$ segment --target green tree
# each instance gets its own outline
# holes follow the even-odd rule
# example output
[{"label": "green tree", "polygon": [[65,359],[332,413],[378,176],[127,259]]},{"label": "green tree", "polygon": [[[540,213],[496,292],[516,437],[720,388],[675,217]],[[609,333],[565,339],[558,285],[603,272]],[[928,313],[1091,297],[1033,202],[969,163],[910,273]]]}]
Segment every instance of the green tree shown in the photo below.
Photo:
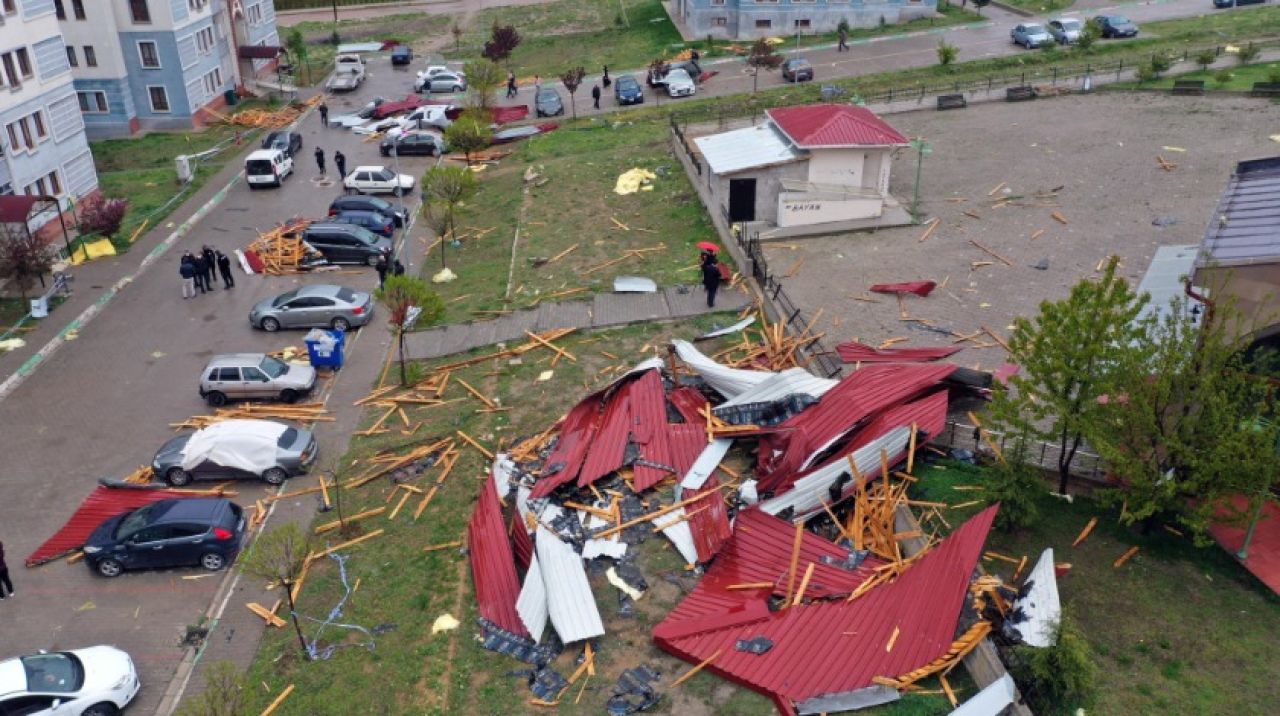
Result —
[{"label": "green tree", "polygon": [[242,561],[244,570],[251,575],[279,585],[285,592],[285,597],[303,658],[309,660],[309,651],[297,616],[294,598],[294,587],[301,575],[311,550],[310,534],[290,521],[262,534],[253,542],[249,554]]},{"label": "green tree", "polygon": [[1101,418],[1099,398],[1112,390],[1111,374],[1120,353],[1132,345],[1138,334],[1134,321],[1146,300],[1136,295],[1124,280],[1116,275],[1118,259],[1113,256],[1100,279],[1082,281],[1075,286],[1067,298],[1057,301],[1043,301],[1034,319],[1018,318],[1009,341],[1010,362],[1021,366],[1021,371],[1010,379],[1008,387],[997,390],[989,410],[997,424],[1006,432],[1037,437],[1058,444],[1059,492],[1066,494],[1071,465],[1087,434]]},{"label": "green tree", "polygon": [[1045,491],[1040,469],[1029,462],[1031,448],[1034,438],[1030,433],[1025,431],[1009,435],[1010,440],[1006,441],[1003,457],[993,466],[984,472],[986,497],[993,502],[1000,502],[1000,508],[995,519],[995,527],[1005,531],[1013,531],[1033,526],[1039,519],[1039,498]]},{"label": "green tree", "polygon": [[1013,674],[1036,712],[1042,714],[1073,714],[1079,708],[1089,707],[1093,703],[1098,671],[1096,659],[1083,633],[1065,613],[1055,630],[1056,634],[1052,645],[1047,647],[1018,646],[1014,648],[1010,664]]},{"label": "green tree", "polygon": [[1114,399],[1108,401],[1087,439],[1121,480],[1121,486],[1106,495],[1115,501],[1127,500],[1127,507],[1120,519],[1149,528],[1160,514],[1172,514],[1203,543],[1205,531],[1219,510],[1226,510],[1228,518],[1243,518],[1222,500],[1231,495],[1264,495],[1280,473],[1280,456],[1276,450],[1280,434],[1280,418],[1269,381],[1252,374],[1253,366],[1239,349],[1238,315],[1232,304],[1220,300],[1204,326],[1191,317],[1186,298],[1178,297],[1163,315],[1152,314],[1139,321],[1139,337],[1117,362]]},{"label": "green tree", "polygon": [[[380,302],[388,309],[390,326],[396,331],[400,365],[401,385],[408,385],[408,378],[404,347],[404,337],[406,332],[417,326],[429,326],[439,321],[444,315],[444,303],[438,294],[420,277],[405,274],[389,276],[382,287],[375,294]],[[416,317],[413,309],[417,309]]]},{"label": "green tree", "polygon": [[1216,61],[1217,57],[1216,51],[1212,49],[1206,49],[1196,54],[1194,59],[1196,64],[1200,67],[1202,71],[1207,71],[1209,67]]},{"label": "green tree", "polygon": [[226,660],[210,663],[205,672],[205,687],[202,691],[183,700],[181,707],[177,712],[177,716],[239,716],[249,712],[245,691],[246,679],[239,667],[233,662]]},{"label": "green tree", "polygon": [[1100,28],[1095,20],[1090,20],[1085,25],[1080,32],[1075,43],[1075,47],[1077,51],[1085,53],[1090,52],[1101,33]]},{"label": "green tree", "polygon": [[776,69],[783,63],[784,58],[766,38],[760,38],[754,42],[746,59],[747,65],[752,68],[753,84],[753,94],[758,91],[758,76],[761,69],[770,70]]},{"label": "green tree", "polygon": [[1149,65],[1156,79],[1158,79],[1163,73],[1168,71],[1172,66],[1172,58],[1167,53],[1161,52],[1155,52],[1150,59]]},{"label": "green tree", "polygon": [[1224,87],[1231,82],[1234,77],[1233,72],[1228,68],[1222,68],[1213,73],[1214,81],[1220,86]]},{"label": "green tree", "polygon": [[436,199],[428,198],[421,203],[420,215],[428,229],[439,238],[441,261],[441,268],[447,267],[446,254],[447,237],[454,221],[455,208],[450,204]]},{"label": "green tree", "polygon": [[308,50],[306,41],[300,29],[295,26],[289,30],[285,42],[285,46],[292,59],[293,63],[304,71],[304,83],[310,86],[310,80],[308,60]]},{"label": "green tree", "polygon": [[939,40],[939,43],[936,49],[937,58],[940,65],[944,67],[949,67],[956,59],[958,55],[958,47],[943,40]]},{"label": "green tree", "polygon": [[470,166],[472,154],[490,145],[491,135],[487,118],[472,110],[466,110],[445,130],[444,135],[447,144],[451,150],[463,152],[467,162]]},{"label": "green tree", "polygon": [[576,107],[575,94],[585,76],[585,69],[580,66],[562,73],[560,79],[569,93],[571,98],[571,107],[573,119],[576,119]]},{"label": "green tree", "polygon": [[489,60],[478,60],[465,63],[464,72],[467,79],[469,93],[473,106],[482,109],[488,109],[494,97],[495,91],[504,83],[505,77],[502,68],[494,62]]},{"label": "green tree", "polygon": [[1261,48],[1250,41],[1246,46],[1240,48],[1236,55],[1236,59],[1240,65],[1244,65],[1249,64],[1257,60],[1261,52]]},{"label": "green tree", "polygon": [[441,164],[433,167],[426,172],[422,179],[422,189],[425,200],[423,206],[423,216],[434,229],[440,223],[436,217],[443,218],[443,229],[437,233],[441,238],[442,267],[444,263],[444,245],[446,237],[455,240],[457,235],[455,220],[457,208],[474,197],[478,191],[479,185],[474,173],[465,167]]}]

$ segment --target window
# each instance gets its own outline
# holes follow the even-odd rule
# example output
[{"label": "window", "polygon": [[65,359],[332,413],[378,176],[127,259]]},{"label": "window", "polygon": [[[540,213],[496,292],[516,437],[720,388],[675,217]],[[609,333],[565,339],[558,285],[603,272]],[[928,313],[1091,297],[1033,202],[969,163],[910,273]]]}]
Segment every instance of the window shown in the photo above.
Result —
[{"label": "window", "polygon": [[262,23],[262,15],[261,2],[248,8],[247,13],[247,20],[249,25],[258,25]]},{"label": "window", "polygon": [[66,48],[68,62],[71,67],[78,67],[78,61],[74,46],[68,45]]},{"label": "window", "polygon": [[148,5],[146,0],[129,0],[129,7],[133,23],[139,24],[147,24],[151,23],[151,18]]},{"label": "window", "polygon": [[798,19],[794,21],[795,28],[800,29],[806,29],[811,27],[811,19]]},{"label": "window", "polygon": [[40,139],[44,139],[48,137],[48,134],[43,117],[41,112],[37,111],[31,115],[32,123],[35,129],[36,136]]},{"label": "window", "polygon": [[213,50],[214,44],[214,35],[212,27],[208,27],[196,33],[196,43],[199,54],[207,54]]},{"label": "window", "polygon": [[85,20],[86,18],[83,0],[72,0],[72,7],[74,15],[77,20]]},{"label": "window", "polygon": [[210,379],[216,381],[238,381],[240,378],[239,369],[234,367],[225,367],[216,369],[211,372]]},{"label": "window", "polygon": [[60,20],[66,20],[67,18],[64,5],[63,0],[54,0],[54,5],[56,17]]},{"label": "window", "polygon": [[3,67],[5,78],[9,86],[16,89],[22,86],[21,77],[18,73],[14,58],[14,53],[10,52],[6,52],[0,55],[0,63]]},{"label": "window", "polygon": [[755,28],[760,29],[767,29],[772,27],[772,21],[768,19],[761,20],[755,20]]},{"label": "window", "polygon": [[208,0],[188,0],[188,4],[190,9],[194,12],[198,12],[204,9],[208,4]]},{"label": "window", "polygon": [[141,66],[144,68],[155,69],[161,67],[156,43],[153,41],[139,41],[137,45]]},{"label": "window", "polygon": [[216,68],[203,77],[203,83],[206,94],[212,96],[218,92],[222,85],[222,78],[220,68]]},{"label": "window", "polygon": [[148,86],[148,93],[152,111],[155,112],[171,112],[166,88],[163,86]]},{"label": "window", "polygon": [[242,369],[243,379],[247,381],[267,382],[267,377],[255,367],[245,367]]},{"label": "window", "polygon": [[49,173],[46,178],[48,182],[49,193],[56,196],[62,194],[62,187],[56,171],[56,170]]},{"label": "window", "polygon": [[8,124],[6,128],[11,151],[16,152],[26,150],[35,151],[38,139],[47,138],[48,133],[41,113],[36,112]]},{"label": "window", "polygon": [[15,55],[22,77],[28,79],[34,76],[33,70],[28,51],[25,47],[16,50]]},{"label": "window", "polygon": [[85,64],[90,67],[96,67],[98,64],[96,58],[96,53],[93,47],[87,45],[83,47],[83,51],[85,59]]},{"label": "window", "polygon": [[711,0],[711,4],[714,5],[723,5],[725,4],[725,0]]},{"label": "window", "polygon": [[77,92],[82,112],[91,113],[106,113],[110,110],[105,93],[100,91]]},{"label": "window", "polygon": [[723,17],[717,17],[713,19],[713,26],[720,27],[727,27],[727,18]]},{"label": "window", "polygon": [[11,14],[16,13],[16,0],[0,0],[0,9],[2,9],[4,14]]}]

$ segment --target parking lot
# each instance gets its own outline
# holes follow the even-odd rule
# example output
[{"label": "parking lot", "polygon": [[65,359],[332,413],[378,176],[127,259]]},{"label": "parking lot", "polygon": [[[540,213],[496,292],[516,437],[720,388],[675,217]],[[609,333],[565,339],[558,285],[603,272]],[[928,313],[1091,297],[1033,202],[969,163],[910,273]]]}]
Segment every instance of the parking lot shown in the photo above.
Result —
[{"label": "parking lot", "polygon": [[[373,269],[349,266],[337,272],[287,276],[247,276],[236,267],[236,287],[183,300],[178,257],[205,244],[229,253],[248,244],[258,232],[293,216],[320,218],[339,192],[331,153],[338,148],[346,155],[348,170],[362,164],[383,164],[376,144],[339,129],[324,130],[314,112],[302,120],[303,145],[296,172],[281,188],[252,191],[239,181],[201,223],[121,291],[103,310],[0,404],[0,504],[5,506],[0,532],[18,596],[0,604],[0,631],[5,657],[34,651],[113,643],[132,654],[144,686],[129,712],[154,714],[183,655],[180,643],[188,625],[199,625],[229,570],[210,575],[197,569],[129,573],[109,581],[91,574],[83,564],[56,562],[32,569],[22,568],[23,559],[64,523],[101,477],[119,478],[150,461],[156,449],[175,432],[168,425],[207,410],[197,394],[198,373],[210,356],[223,352],[268,351],[302,343],[302,331],[271,334],[251,329],[246,316],[255,302],[307,283],[338,283],[369,292],[377,285]],[[348,340],[347,366],[320,387],[337,421],[318,425],[322,468],[342,454],[359,411],[350,405],[377,379],[391,337],[380,317]],[[403,97],[411,81],[411,72],[393,71],[385,58],[370,58],[370,79],[357,93],[330,100],[331,115],[340,114],[376,96]],[[220,648],[252,652],[259,630],[227,628],[225,624],[210,636]],[[413,272],[425,245],[416,226],[402,240],[402,258]],[[315,506],[311,501],[279,503],[271,519],[308,519]],[[261,483],[242,483],[236,501],[246,507],[267,493]],[[401,159],[400,170],[419,177],[432,160],[418,157]],[[320,180],[312,154],[317,145],[326,149],[330,177]],[[111,260],[136,264],[153,246],[142,240],[131,253]],[[417,192],[403,199],[409,211],[417,211]],[[78,285],[76,290],[100,292],[103,286]]]},{"label": "parking lot", "polygon": [[[1033,316],[1040,300],[1064,298],[1080,279],[1096,275],[1100,261],[1113,254],[1122,257],[1121,274],[1137,286],[1158,246],[1198,243],[1237,161],[1276,154],[1279,145],[1272,141],[1274,108],[1269,102],[1239,98],[1177,98],[1151,93],[1103,93],[1012,104],[995,101],[952,112],[925,111],[885,116],[886,120],[907,136],[927,138],[934,151],[924,159],[920,194],[924,219],[940,218],[939,228],[923,243],[924,226],[764,244],[770,268],[807,316],[822,308],[816,327],[829,346],[854,338],[872,345],[903,337],[897,346],[950,346],[956,339],[932,329],[970,334],[987,326],[1006,338],[1014,316]],[[934,279],[941,286],[925,299],[907,295],[903,303],[907,317],[927,320],[931,325],[902,320],[894,297],[866,293],[871,284]],[[917,159],[914,151],[902,150],[894,160],[891,192],[908,206],[911,200]],[[993,370],[1006,358],[996,341],[983,338],[986,348],[968,347],[954,358],[959,364]],[[1159,167],[1157,156],[1177,166],[1170,172]],[[971,242],[976,242],[1009,260],[1010,266]]]}]

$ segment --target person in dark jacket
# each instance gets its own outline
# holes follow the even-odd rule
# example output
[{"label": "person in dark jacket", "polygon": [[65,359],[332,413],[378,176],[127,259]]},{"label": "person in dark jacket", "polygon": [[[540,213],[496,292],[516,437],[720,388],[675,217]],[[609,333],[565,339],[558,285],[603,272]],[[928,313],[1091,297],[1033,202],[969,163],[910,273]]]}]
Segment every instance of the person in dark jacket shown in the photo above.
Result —
[{"label": "person in dark jacket", "polygon": [[609,70],[606,64],[603,68],[602,84],[604,88],[607,89],[611,86],[612,82],[609,75]]},{"label": "person in dark jacket", "polygon": [[325,176],[325,155],[324,150],[320,147],[316,147],[314,154],[317,166],[321,177]]},{"label": "person in dark jacket", "polygon": [[383,288],[389,268],[387,258],[385,254],[380,254],[375,266],[379,279],[379,289]]},{"label": "person in dark jacket", "polygon": [[216,259],[218,268],[224,283],[224,288],[229,289],[234,287],[235,283],[232,273],[231,262],[228,256],[220,251],[216,251]]},{"label": "person in dark jacket", "polygon": [[701,258],[702,281],[707,293],[707,307],[714,307],[716,293],[721,282],[721,274],[717,259],[714,252],[704,251]]},{"label": "person in dark jacket", "polygon": [[[4,549],[3,542],[0,542],[0,600],[10,597],[16,596],[16,592],[11,581],[4,555]],[[4,591],[7,590],[7,595]]]},{"label": "person in dark jacket", "polygon": [[195,285],[202,295],[211,289],[207,284],[208,264],[202,253],[198,253],[194,255]]},{"label": "person in dark jacket", "polygon": [[405,267],[398,258],[395,259],[393,264],[392,271],[393,275],[398,276],[404,275],[406,270]]},{"label": "person in dark jacket", "polygon": [[329,127],[328,116],[329,110],[328,105],[322,102],[318,108],[319,114],[323,127]]},{"label": "person in dark jacket", "polygon": [[189,252],[182,256],[180,264],[180,275],[182,279],[182,294],[184,299],[195,297],[195,259]]},{"label": "person in dark jacket", "polygon": [[517,96],[517,80],[514,72],[509,71],[507,76],[506,93],[506,98],[511,98]]},{"label": "person in dark jacket", "polygon": [[346,171],[346,156],[340,151],[335,151],[333,158],[337,169],[338,169],[341,179],[345,179]]},{"label": "person in dark jacket", "polygon": [[599,85],[593,85],[592,92],[592,96],[594,105],[594,109],[600,109],[601,90]]},{"label": "person in dark jacket", "polygon": [[206,263],[207,269],[205,283],[208,289],[211,290],[215,289],[217,278],[217,259],[215,251],[205,244],[202,249],[202,255]]}]

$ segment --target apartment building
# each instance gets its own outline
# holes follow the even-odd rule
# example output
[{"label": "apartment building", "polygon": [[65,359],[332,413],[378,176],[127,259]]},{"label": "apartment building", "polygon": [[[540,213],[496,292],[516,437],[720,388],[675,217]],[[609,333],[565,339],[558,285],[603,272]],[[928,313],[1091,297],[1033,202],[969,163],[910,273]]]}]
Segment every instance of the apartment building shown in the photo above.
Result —
[{"label": "apartment building", "polygon": [[[54,0],[0,0],[0,194],[56,196],[63,211],[68,209],[72,200],[79,200],[97,190],[98,182],[73,81],[67,50],[60,33]],[[57,214],[50,210],[29,221],[31,229],[38,229],[56,218]]]}]

